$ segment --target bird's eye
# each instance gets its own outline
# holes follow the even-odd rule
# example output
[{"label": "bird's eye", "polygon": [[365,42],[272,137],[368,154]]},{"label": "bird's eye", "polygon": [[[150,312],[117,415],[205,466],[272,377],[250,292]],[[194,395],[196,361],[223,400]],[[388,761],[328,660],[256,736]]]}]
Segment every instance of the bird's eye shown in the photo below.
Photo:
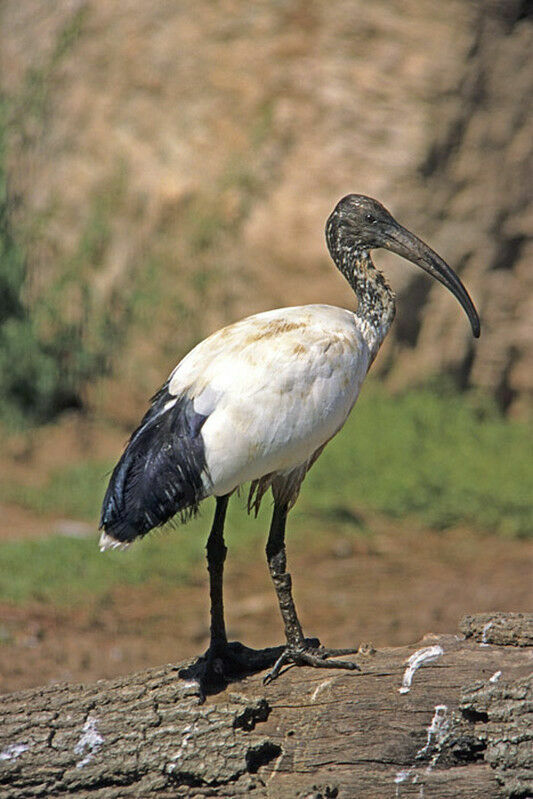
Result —
[{"label": "bird's eye", "polygon": [[366,215],[366,221],[371,224],[376,222],[377,221],[376,219],[372,214],[368,213]]}]

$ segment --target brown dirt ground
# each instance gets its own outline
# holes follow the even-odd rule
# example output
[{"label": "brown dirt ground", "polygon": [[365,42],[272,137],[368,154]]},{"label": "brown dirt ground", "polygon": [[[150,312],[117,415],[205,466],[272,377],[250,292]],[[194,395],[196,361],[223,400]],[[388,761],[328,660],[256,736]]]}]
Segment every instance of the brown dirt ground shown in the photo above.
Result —
[{"label": "brown dirt ground", "polygon": [[[348,540],[326,531],[321,542],[289,541],[289,564],[293,575],[296,601],[305,631],[334,647],[372,641],[376,646],[412,643],[428,632],[455,632],[459,618],[466,613],[496,610],[513,611],[527,610],[531,604],[531,544],[460,530],[438,533],[372,516],[364,516],[375,535]],[[190,585],[163,592],[151,586],[117,589],[106,600],[75,608],[60,608],[39,604],[20,606],[0,604],[0,692],[5,692],[57,681],[91,681],[169,662],[177,662],[204,651],[207,645],[208,599],[205,571],[199,568]],[[227,562],[226,603],[229,636],[256,647],[281,643],[282,628],[262,551],[230,555]],[[21,511],[30,529],[37,529],[40,521]],[[4,518],[12,524],[18,510],[11,508]]]}]

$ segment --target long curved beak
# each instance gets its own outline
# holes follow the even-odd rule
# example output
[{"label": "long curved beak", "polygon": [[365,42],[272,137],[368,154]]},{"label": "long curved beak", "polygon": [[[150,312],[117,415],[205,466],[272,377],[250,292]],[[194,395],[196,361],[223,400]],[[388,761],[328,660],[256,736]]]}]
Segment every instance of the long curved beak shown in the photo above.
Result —
[{"label": "long curved beak", "polygon": [[440,256],[421,240],[396,222],[387,226],[380,238],[380,246],[397,254],[420,267],[452,292],[464,309],[469,319],[474,337],[478,338],[480,334],[480,323],[478,315],[470,296],[459,278]]}]

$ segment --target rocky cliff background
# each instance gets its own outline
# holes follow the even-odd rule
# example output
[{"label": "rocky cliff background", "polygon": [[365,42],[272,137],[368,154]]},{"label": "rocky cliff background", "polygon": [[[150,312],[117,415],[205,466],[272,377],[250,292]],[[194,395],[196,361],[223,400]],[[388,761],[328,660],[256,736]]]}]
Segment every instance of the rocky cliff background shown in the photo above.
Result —
[{"label": "rocky cliff background", "polygon": [[[341,195],[353,191],[377,196],[402,222],[429,242],[462,275],[481,313],[483,337],[474,344],[464,315],[451,295],[399,259],[377,253],[398,293],[398,317],[377,367],[395,388],[448,372],[460,385],[486,388],[509,414],[526,414],[533,392],[533,269],[531,182],[533,69],[532,4],[527,0],[472,2],[468,0],[328,0],[141,2],[5,0],[2,5],[1,92],[5,186],[3,227],[12,257],[0,276],[4,292],[13,294],[0,319],[10,364],[10,391],[31,404],[28,387],[38,382],[55,397],[39,411],[44,419],[63,407],[88,407],[101,414],[135,421],[149,394],[188,347],[216,327],[247,314],[275,306],[319,302],[353,306],[351,292],[331,264],[324,245],[323,223]],[[24,367],[22,337],[32,343],[32,364]],[[22,373],[14,381],[13,362]]]}]

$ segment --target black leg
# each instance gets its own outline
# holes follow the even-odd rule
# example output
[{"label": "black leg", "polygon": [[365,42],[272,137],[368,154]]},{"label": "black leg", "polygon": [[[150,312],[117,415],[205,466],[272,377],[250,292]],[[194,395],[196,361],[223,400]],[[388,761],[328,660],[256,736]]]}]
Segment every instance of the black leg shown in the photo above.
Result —
[{"label": "black leg", "polygon": [[288,510],[287,505],[275,502],[266,551],[269,568],[276,592],[285,628],[287,646],[263,681],[268,683],[277,677],[285,664],[307,665],[319,668],[330,668],[354,670],[359,668],[355,663],[347,661],[331,661],[326,659],[331,656],[357,654],[357,649],[329,650],[322,647],[317,639],[305,639],[292,596],[292,585],[291,576],[286,570],[285,529]]},{"label": "black leg", "polygon": [[210,630],[211,636],[210,649],[213,654],[224,649],[227,645],[227,640],[224,617],[223,596],[223,573],[227,550],[224,541],[224,525],[229,498],[229,494],[221,497],[217,497],[215,514],[206,549],[210,584],[211,619]]}]

